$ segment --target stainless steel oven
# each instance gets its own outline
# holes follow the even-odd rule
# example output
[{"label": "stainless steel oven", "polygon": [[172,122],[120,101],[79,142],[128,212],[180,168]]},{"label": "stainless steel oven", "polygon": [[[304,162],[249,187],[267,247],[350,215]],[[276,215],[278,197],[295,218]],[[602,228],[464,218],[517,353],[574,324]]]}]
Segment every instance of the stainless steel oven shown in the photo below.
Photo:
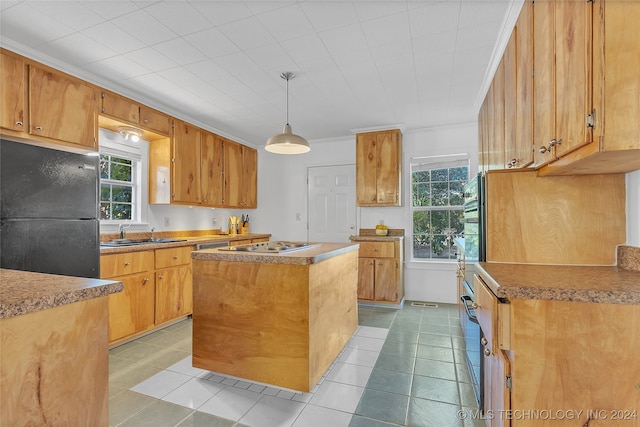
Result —
[{"label": "stainless steel oven", "polygon": [[474,290],[465,280],[464,285],[464,293],[461,297],[462,303],[465,310],[464,324],[465,346],[466,360],[470,375],[475,395],[480,409],[483,410],[484,396],[484,388],[483,384],[484,376],[484,372],[481,354],[482,345],[481,342],[482,332],[475,313]]},{"label": "stainless steel oven", "polygon": [[474,277],[474,263],[485,260],[486,247],[484,238],[486,229],[484,225],[484,177],[481,173],[469,180],[464,190],[464,266],[463,291],[460,298],[464,310],[462,322],[465,338],[466,358],[474,390],[480,409],[483,409],[483,367],[481,355],[481,344],[482,332],[475,314]]}]

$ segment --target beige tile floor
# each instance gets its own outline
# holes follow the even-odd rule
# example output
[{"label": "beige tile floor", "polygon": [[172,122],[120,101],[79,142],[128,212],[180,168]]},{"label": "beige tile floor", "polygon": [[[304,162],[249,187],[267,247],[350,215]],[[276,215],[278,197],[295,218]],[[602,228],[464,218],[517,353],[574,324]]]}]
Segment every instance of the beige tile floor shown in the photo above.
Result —
[{"label": "beige tile floor", "polygon": [[457,414],[461,409],[470,415],[477,408],[464,361],[464,345],[455,306],[413,307],[409,301],[402,310],[359,307],[359,329],[316,388],[310,393],[298,393],[225,377],[190,367],[192,321],[188,319],[116,348],[110,350],[110,426],[254,426],[331,427],[446,426],[481,426],[481,422],[470,417],[462,422]]}]

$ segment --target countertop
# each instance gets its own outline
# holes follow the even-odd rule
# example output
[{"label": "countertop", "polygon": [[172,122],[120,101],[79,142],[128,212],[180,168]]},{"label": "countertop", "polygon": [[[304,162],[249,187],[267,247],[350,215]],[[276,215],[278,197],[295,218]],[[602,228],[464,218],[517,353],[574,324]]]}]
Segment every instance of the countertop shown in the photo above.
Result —
[{"label": "countertop", "polygon": [[104,296],[122,291],[124,287],[121,282],[110,280],[104,280],[74,277],[4,269],[0,269],[0,319],[8,318],[29,313],[52,308],[76,302]]},{"label": "countertop", "polygon": [[139,251],[151,250],[176,247],[191,246],[202,243],[225,241],[238,241],[262,238],[270,238],[271,234],[257,233],[250,233],[246,234],[226,235],[217,235],[197,237],[174,237],[180,239],[185,239],[181,242],[161,243],[149,243],[137,245],[114,247],[100,246],[100,255],[118,253],[125,253]]},{"label": "countertop", "polygon": [[640,304],[640,271],[635,271],[616,266],[572,266],[505,263],[492,263],[482,262],[475,264],[477,274],[481,275],[490,289],[498,298],[511,299],[537,299],[617,304]]},{"label": "countertop", "polygon": [[386,235],[388,236],[370,235],[360,235],[356,236],[350,236],[349,239],[354,242],[359,242],[359,241],[363,242],[370,241],[388,241],[403,240],[405,236]]},{"label": "countertop", "polygon": [[320,243],[319,246],[282,253],[255,253],[227,251],[216,249],[209,249],[192,252],[192,259],[197,260],[206,260],[240,262],[300,265],[316,264],[324,260],[355,250],[359,248],[359,244],[339,243]]}]

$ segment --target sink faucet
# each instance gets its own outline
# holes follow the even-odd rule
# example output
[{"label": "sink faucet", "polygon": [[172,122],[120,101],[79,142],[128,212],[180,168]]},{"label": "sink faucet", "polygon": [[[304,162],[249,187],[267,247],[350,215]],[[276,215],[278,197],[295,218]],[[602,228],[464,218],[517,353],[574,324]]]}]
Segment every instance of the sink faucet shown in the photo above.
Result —
[{"label": "sink faucet", "polygon": [[124,239],[125,237],[125,228],[129,228],[132,224],[120,224],[119,227],[119,237],[120,239]]},{"label": "sink faucet", "polygon": [[150,241],[153,241],[154,239],[154,230],[155,230],[153,226],[150,230]]}]

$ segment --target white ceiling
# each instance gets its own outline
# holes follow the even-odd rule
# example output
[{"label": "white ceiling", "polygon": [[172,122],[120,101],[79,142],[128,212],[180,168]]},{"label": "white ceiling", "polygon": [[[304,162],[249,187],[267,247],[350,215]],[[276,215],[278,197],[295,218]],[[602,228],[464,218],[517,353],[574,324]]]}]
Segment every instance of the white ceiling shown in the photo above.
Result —
[{"label": "white ceiling", "polygon": [[312,140],[350,136],[353,131],[397,125],[412,129],[476,121],[480,100],[484,95],[505,30],[511,27],[523,0],[259,1],[129,1],[125,0],[57,1],[0,1],[0,33],[2,46],[61,69],[183,119],[255,146],[263,146],[269,136],[281,132],[286,119],[286,82],[279,77],[282,71],[292,71],[297,75],[289,84],[289,120],[295,133]]}]

